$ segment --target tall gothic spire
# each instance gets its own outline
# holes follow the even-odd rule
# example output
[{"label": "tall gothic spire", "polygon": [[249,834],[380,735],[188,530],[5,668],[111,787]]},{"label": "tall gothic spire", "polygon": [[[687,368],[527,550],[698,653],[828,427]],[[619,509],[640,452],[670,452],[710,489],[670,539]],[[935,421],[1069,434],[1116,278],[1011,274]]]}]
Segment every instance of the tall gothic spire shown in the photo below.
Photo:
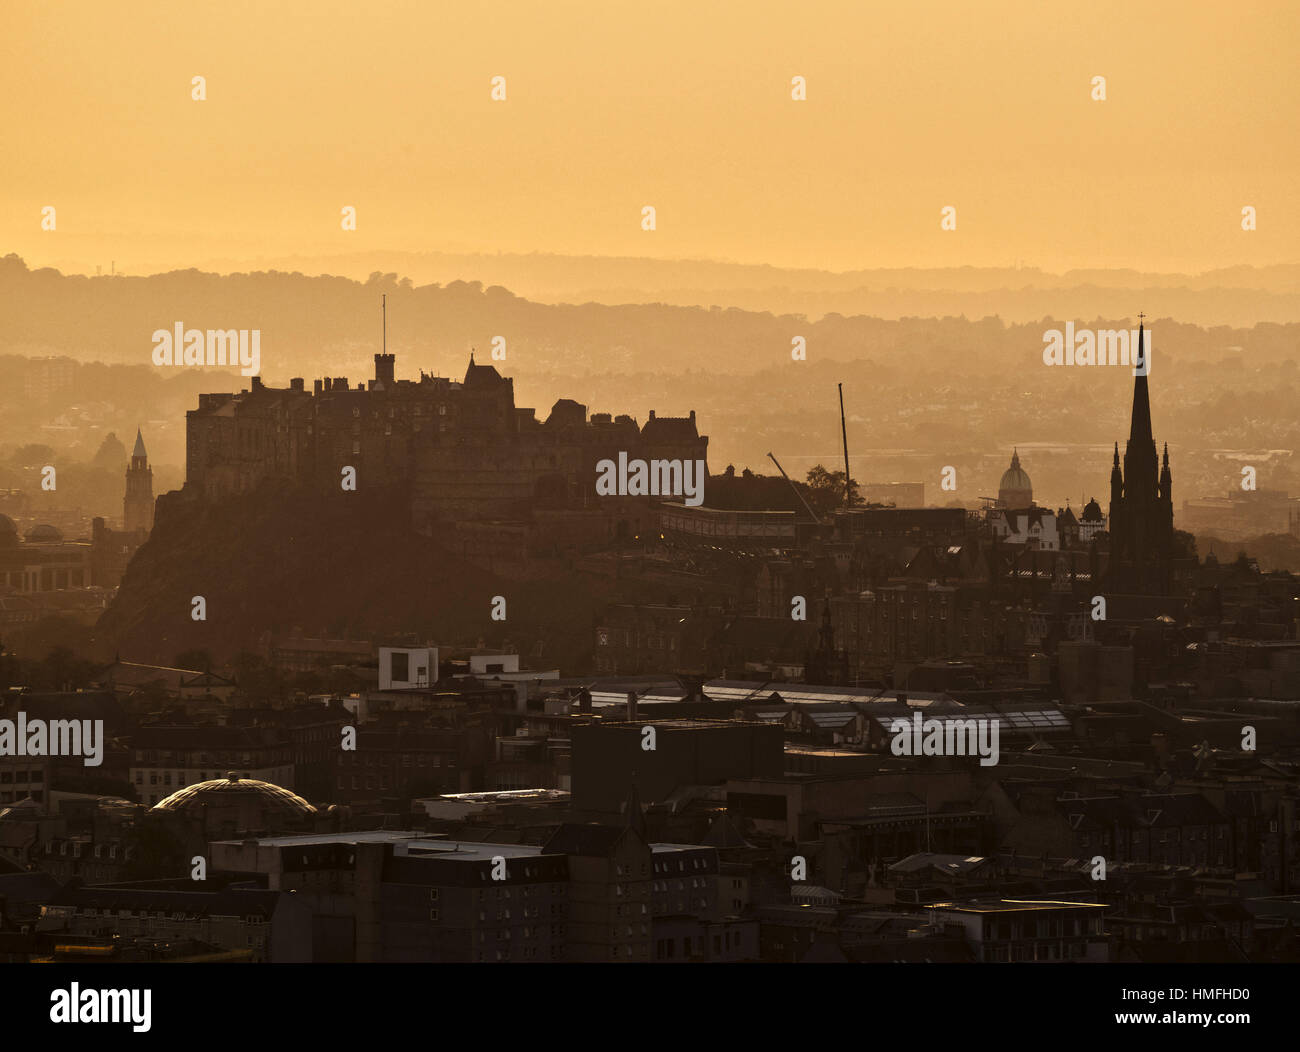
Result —
[{"label": "tall gothic spire", "polygon": [[[1129,440],[1130,446],[1138,448],[1138,443],[1142,444],[1140,448],[1145,450],[1148,445],[1154,450],[1154,444],[1148,388],[1148,379],[1146,374],[1149,370],[1144,368],[1141,375],[1135,377],[1130,433]],[[1142,353],[1145,362],[1144,326],[1140,323],[1138,345],[1133,354]]]}]

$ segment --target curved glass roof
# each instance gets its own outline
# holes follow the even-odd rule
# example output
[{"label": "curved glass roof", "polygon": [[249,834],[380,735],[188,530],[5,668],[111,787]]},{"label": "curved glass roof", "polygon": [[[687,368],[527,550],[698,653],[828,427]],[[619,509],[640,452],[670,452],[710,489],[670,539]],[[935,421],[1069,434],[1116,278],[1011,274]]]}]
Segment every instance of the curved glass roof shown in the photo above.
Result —
[{"label": "curved glass roof", "polygon": [[158,811],[175,811],[206,803],[215,803],[235,795],[257,794],[265,798],[265,802],[299,815],[317,814],[317,809],[303,798],[289,790],[265,781],[239,778],[232,774],[225,778],[209,780],[186,786],[160,801],[151,810]]}]

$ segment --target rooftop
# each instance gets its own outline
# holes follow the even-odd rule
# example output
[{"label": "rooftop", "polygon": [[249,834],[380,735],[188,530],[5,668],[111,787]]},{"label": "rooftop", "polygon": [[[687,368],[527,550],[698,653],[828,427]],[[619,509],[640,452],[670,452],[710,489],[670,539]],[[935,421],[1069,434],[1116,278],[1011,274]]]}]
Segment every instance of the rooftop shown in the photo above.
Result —
[{"label": "rooftop", "polygon": [[985,903],[934,903],[933,908],[951,912],[974,913],[980,914],[987,913],[1020,912],[1038,910],[1073,909],[1106,909],[1105,904],[1064,901],[1030,900],[1000,900],[995,902]]}]

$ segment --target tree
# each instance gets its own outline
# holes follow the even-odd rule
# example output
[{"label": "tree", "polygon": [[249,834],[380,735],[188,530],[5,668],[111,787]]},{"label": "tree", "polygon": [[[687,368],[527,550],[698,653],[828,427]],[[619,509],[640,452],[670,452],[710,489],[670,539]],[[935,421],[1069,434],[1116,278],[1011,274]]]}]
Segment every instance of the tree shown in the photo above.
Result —
[{"label": "tree", "polygon": [[[112,431],[105,436],[92,460],[91,465],[95,470],[119,473],[127,467],[129,457],[126,448]],[[115,479],[119,484],[121,479]]]},{"label": "tree", "polygon": [[10,459],[13,464],[20,467],[37,467],[51,464],[55,457],[55,450],[47,444],[32,443],[21,446],[12,454]]},{"label": "tree", "polygon": [[[826,512],[844,505],[845,483],[845,473],[841,471],[829,471],[819,463],[807,472],[807,485],[810,489],[809,502],[818,512]],[[850,504],[861,503],[857,484],[854,480],[850,485]]]}]

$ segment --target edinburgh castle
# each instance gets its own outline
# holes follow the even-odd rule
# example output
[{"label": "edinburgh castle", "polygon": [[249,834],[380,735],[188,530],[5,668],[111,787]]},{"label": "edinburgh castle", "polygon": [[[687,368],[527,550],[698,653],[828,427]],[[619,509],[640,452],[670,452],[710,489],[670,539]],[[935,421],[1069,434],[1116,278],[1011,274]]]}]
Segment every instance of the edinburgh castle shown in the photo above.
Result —
[{"label": "edinburgh castle", "polygon": [[408,496],[412,527],[424,532],[439,521],[454,522],[528,519],[538,510],[606,524],[599,532],[611,537],[639,528],[640,515],[629,525],[624,513],[649,506],[646,499],[596,496],[597,462],[620,454],[648,459],[706,460],[708,438],[697,431],[694,410],[685,418],[656,417],[654,410],[642,426],[629,415],[591,414],[578,402],[560,398],[543,421],[532,408],[516,407],[512,380],[471,359],[462,382],[422,373],[418,381],[395,379],[393,354],[376,354],[374,379],[353,386],[343,377],[317,379],[309,393],[302,378],[291,379],[289,388],[269,388],[255,375],[247,392],[201,394],[198,408],[187,413],[186,496],[210,501],[271,485],[338,493],[345,468],[354,468],[357,489],[396,488]]}]

